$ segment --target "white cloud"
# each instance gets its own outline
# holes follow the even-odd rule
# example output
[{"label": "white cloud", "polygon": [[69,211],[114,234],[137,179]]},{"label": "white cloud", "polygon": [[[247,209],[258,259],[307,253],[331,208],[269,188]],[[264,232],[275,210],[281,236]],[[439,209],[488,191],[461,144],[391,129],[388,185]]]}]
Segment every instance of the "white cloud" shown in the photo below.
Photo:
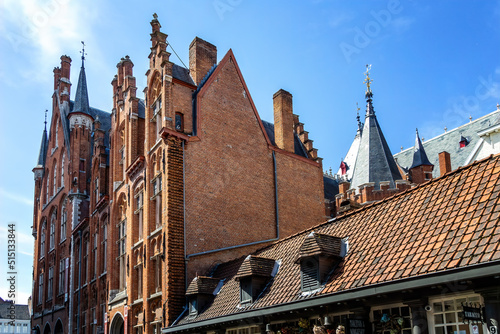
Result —
[{"label": "white cloud", "polygon": [[0,188],[0,197],[4,197],[6,198],[25,205],[29,206],[33,206],[33,200],[29,198],[23,196],[7,191],[2,188]]},{"label": "white cloud", "polygon": [[95,17],[95,12],[89,11],[94,5],[87,2],[77,2],[66,0],[48,0],[44,1],[34,0],[5,0],[0,3],[1,18],[0,29],[1,36],[9,41],[13,52],[22,55],[30,54],[30,67],[24,69],[20,74],[26,79],[41,81],[47,80],[46,73],[39,70],[48,63],[57,64],[57,60],[61,54],[68,52],[68,50],[75,51],[80,48],[80,41],[91,35],[90,30]]}]

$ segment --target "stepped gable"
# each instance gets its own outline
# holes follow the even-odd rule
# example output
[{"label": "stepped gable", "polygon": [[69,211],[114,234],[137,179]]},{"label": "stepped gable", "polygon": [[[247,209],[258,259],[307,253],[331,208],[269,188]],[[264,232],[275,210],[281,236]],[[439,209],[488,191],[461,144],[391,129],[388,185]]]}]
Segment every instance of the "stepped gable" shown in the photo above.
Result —
[{"label": "stepped gable", "polygon": [[[215,271],[216,277],[225,278],[224,285],[210,306],[195,318],[184,317],[167,332],[186,329],[192,323],[201,326],[206,323],[222,322],[239,313],[250,312],[286,304],[289,309],[301,310],[303,306],[294,302],[318,297],[337,296],[369,287],[408,281],[415,285],[430,277],[460,272],[464,275],[472,268],[500,266],[500,166],[500,155],[495,155],[459,169],[389,198],[371,204],[277,242],[252,254],[282,262],[275,277],[255,302],[244,308],[238,307],[240,288],[234,277],[241,259],[219,265]],[[349,248],[347,254],[334,271],[324,286],[311,294],[305,295],[301,294],[300,267],[295,260],[305,239],[311,232],[348,237]]]}]

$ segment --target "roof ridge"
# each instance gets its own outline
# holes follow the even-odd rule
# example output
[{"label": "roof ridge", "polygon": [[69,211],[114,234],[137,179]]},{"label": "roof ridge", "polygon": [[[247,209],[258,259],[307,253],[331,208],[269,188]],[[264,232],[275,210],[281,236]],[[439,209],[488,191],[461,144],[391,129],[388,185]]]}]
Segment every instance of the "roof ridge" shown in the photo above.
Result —
[{"label": "roof ridge", "polygon": [[373,202],[355,210],[346,212],[346,213],[338,217],[338,219],[347,217],[351,215],[361,211],[391,200],[396,197],[415,191],[432,183],[438,182],[439,180],[447,178],[464,170],[469,169],[478,164],[483,163],[488,160],[492,160],[494,158],[500,158],[500,153],[492,154],[482,159],[473,162],[467,165],[458,167],[458,168],[438,177],[417,185],[409,189],[404,190],[403,192],[399,192],[393,195],[378,201]]}]

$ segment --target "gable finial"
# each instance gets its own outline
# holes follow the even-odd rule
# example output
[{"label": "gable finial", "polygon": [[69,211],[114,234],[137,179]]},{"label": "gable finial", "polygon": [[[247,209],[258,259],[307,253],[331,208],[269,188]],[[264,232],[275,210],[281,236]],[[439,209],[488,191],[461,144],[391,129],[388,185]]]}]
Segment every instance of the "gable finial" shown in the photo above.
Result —
[{"label": "gable finial", "polygon": [[358,127],[358,129],[361,129],[361,124],[360,117],[359,113],[360,109],[358,105],[358,102],[356,102],[357,118],[356,116]]},{"label": "gable finial", "polygon": [[81,56],[82,62],[82,69],[84,66],[85,55],[87,55],[87,53],[85,51],[85,46],[84,41],[81,41],[82,47],[82,51],[79,52],[83,55]]},{"label": "gable finial", "polygon": [[48,111],[46,108],[45,113],[45,122],[44,120],[45,128],[45,132],[47,128],[47,115]]}]

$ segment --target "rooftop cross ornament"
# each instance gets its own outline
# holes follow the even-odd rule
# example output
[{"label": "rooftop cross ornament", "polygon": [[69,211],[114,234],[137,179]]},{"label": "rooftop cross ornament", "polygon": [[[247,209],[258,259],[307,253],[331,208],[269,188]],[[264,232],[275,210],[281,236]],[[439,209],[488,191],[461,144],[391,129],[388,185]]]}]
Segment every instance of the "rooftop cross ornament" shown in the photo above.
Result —
[{"label": "rooftop cross ornament", "polygon": [[85,46],[84,41],[81,41],[82,47],[82,51],[79,52],[82,54],[82,68],[83,66],[85,58],[85,54],[86,55],[88,54],[86,53],[84,47],[85,49]]},{"label": "rooftop cross ornament", "polygon": [[371,70],[371,64],[367,64],[365,73],[366,77],[364,81],[364,82],[367,86],[367,89],[366,94],[371,93],[371,87],[370,89],[371,82],[374,80],[370,79],[370,75],[369,71]]}]

